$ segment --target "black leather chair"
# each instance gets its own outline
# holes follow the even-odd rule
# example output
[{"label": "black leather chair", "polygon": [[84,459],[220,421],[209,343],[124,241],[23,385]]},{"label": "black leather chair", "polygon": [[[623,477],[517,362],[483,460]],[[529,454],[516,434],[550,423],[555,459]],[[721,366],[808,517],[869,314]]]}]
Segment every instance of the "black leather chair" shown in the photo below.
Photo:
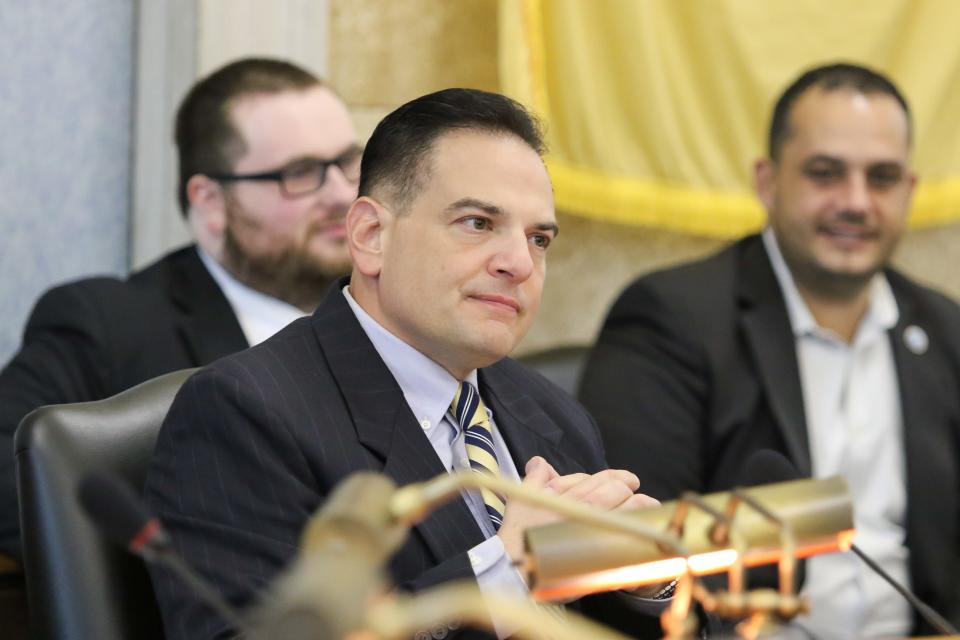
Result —
[{"label": "black leather chair", "polygon": [[578,389],[581,376],[590,347],[577,345],[553,348],[518,357],[518,360],[537,371],[575,397]]},{"label": "black leather chair", "polygon": [[80,507],[77,497],[79,483],[93,469],[110,471],[131,484],[140,493],[159,428],[179,387],[195,370],[191,369],[166,374],[102,401],[40,407],[25,417],[19,426],[15,440],[24,557],[32,634],[36,638],[55,640],[114,640],[163,638],[162,626],[149,579],[142,562],[102,536]]}]

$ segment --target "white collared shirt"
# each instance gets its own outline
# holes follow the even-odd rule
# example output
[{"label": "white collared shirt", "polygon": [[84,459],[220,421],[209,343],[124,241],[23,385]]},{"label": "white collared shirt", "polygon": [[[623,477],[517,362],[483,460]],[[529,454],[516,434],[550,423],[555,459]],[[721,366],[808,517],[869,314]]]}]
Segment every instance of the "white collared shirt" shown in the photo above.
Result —
[{"label": "white collared shirt", "polygon": [[241,328],[250,346],[256,345],[270,337],[294,320],[309,314],[288,303],[255,290],[240,282],[198,246],[197,251],[203,263],[220,288],[234,312]]},{"label": "white collared shirt", "polygon": [[[842,474],[848,481],[854,503],[855,543],[903,584],[909,585],[908,551],[904,544],[907,501],[903,444],[903,423],[896,367],[888,333],[896,324],[900,313],[886,277],[880,272],[871,280],[869,306],[850,344],[833,332],[818,325],[799,292],[772,232],[768,227],[761,236],[782,292],[795,339],[813,473],[817,479]],[[807,577],[803,591],[811,599],[811,614],[795,621],[819,638],[898,637],[908,634],[912,625],[911,609],[906,601],[852,553],[835,553],[811,558],[807,564]]]}]

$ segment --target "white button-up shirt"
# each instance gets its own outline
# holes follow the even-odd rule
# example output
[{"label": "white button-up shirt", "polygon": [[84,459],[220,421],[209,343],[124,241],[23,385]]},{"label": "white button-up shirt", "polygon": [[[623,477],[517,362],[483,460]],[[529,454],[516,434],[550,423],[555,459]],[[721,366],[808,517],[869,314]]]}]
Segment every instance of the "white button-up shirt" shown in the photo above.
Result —
[{"label": "white button-up shirt", "polygon": [[220,288],[234,312],[241,328],[250,346],[256,345],[270,337],[291,322],[308,314],[284,301],[270,296],[253,289],[244,284],[231,275],[228,271],[198,247],[197,251],[203,263]]},{"label": "white button-up shirt", "polygon": [[[903,584],[909,585],[908,550],[904,547],[906,507],[905,461],[903,447],[903,424],[896,368],[888,332],[896,325],[900,313],[886,277],[878,273],[870,283],[870,304],[850,344],[817,323],[798,290],[770,228],[763,232],[763,241],[782,291],[795,338],[813,472],[817,479],[841,474],[848,480],[854,503],[855,543]],[[811,614],[794,622],[821,638],[886,637],[906,635],[910,631],[912,618],[908,603],[852,553],[837,553],[810,558],[804,592],[811,600]]]}]

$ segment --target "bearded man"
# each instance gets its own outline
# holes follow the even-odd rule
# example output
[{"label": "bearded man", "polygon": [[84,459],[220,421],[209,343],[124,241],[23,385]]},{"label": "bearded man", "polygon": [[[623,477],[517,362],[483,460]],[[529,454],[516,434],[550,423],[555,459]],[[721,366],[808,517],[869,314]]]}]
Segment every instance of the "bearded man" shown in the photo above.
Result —
[{"label": "bearded man", "polygon": [[332,280],[350,270],[343,218],[357,193],[361,150],[351,118],[342,100],[316,76],[288,62],[266,59],[242,59],[215,71],[192,87],[178,109],[175,137],[179,156],[179,202],[197,244],[174,251],[124,280],[108,277],[89,278],[53,288],[41,297],[28,320],[21,349],[0,373],[0,552],[19,557],[20,544],[13,448],[13,433],[23,417],[38,406],[103,399],[165,372],[203,365],[263,341],[298,317],[312,313]]}]

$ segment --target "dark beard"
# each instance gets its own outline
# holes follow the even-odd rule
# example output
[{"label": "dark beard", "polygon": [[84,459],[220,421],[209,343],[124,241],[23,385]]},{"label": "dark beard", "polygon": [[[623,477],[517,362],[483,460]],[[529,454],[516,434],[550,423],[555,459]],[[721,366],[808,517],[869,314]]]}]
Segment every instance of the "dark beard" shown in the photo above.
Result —
[{"label": "dark beard", "polygon": [[277,254],[261,256],[251,256],[246,253],[237,238],[232,226],[228,223],[224,236],[224,265],[239,281],[256,290],[284,301],[309,313],[316,308],[332,281],[348,273],[350,264],[324,264],[317,260],[312,260],[303,248],[292,246]]},{"label": "dark beard", "polygon": [[851,274],[828,272],[813,266],[809,268],[790,268],[799,287],[814,293],[825,300],[831,300],[840,302],[852,300],[863,293],[869,286],[874,276],[882,270],[881,266],[867,273]]}]

